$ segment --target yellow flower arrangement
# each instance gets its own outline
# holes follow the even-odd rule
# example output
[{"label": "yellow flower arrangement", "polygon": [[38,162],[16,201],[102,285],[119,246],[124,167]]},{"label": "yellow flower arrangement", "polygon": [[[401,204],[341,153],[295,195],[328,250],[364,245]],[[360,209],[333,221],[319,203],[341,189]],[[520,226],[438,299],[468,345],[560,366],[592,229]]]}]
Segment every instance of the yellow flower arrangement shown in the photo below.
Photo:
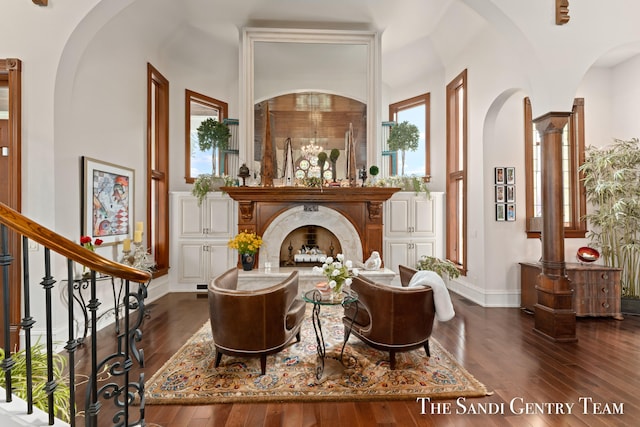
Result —
[{"label": "yellow flower arrangement", "polygon": [[228,245],[229,248],[235,249],[241,254],[255,254],[263,243],[262,238],[254,233],[246,230],[238,234],[232,239],[229,240]]}]

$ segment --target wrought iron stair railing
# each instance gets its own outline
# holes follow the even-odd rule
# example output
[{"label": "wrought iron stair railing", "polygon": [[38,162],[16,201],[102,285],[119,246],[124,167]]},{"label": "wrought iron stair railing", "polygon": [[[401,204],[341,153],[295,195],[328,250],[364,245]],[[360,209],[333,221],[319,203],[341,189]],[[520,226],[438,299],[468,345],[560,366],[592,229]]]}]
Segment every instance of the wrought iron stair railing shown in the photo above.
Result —
[{"label": "wrought iron stair railing", "polygon": [[[80,341],[76,335],[74,325],[73,282],[75,278],[74,263],[88,268],[91,272],[86,280],[89,284],[90,296],[86,308],[89,314],[91,337],[84,345],[89,344],[91,372],[84,399],[84,424],[88,426],[98,426],[98,416],[104,403],[110,401],[115,408],[110,423],[119,426],[144,425],[144,376],[141,372],[137,378],[130,378],[133,362],[144,365],[143,352],[135,344],[141,340],[140,326],[144,316],[144,300],[146,296],[146,287],[152,277],[150,273],[107,259],[44,227],[0,202],[0,280],[2,300],[4,339],[4,358],[0,363],[4,371],[4,385],[7,403],[13,400],[12,369],[17,362],[12,358],[10,304],[13,292],[21,292],[22,318],[18,326],[22,330],[27,366],[27,413],[31,413],[33,409],[30,354],[32,346],[32,327],[38,322],[44,322],[46,331],[47,377],[45,388],[48,395],[48,421],[51,426],[56,418],[53,401],[57,384],[54,373],[52,356],[54,352],[52,298],[65,291],[68,304],[68,339],[65,346],[68,367],[70,422],[72,426],[76,425],[76,393],[75,374],[76,354]],[[97,287],[107,282],[95,280],[99,275],[111,277],[122,282],[123,288],[121,305],[123,312],[114,353],[100,359],[97,350],[97,325],[99,301]],[[44,254],[44,276],[37,287],[30,277],[32,257],[29,250],[29,240],[42,246]],[[45,309],[43,313],[33,314],[31,303],[32,294],[38,291],[44,292]],[[9,238],[21,239],[22,254],[9,253]],[[11,283],[9,271],[12,264],[22,271],[21,283]],[[55,265],[63,266],[66,261],[66,268],[60,282],[54,275]],[[102,369],[107,369],[110,375],[107,381],[99,384],[98,376]],[[67,281],[66,289],[55,286],[62,281]]]}]

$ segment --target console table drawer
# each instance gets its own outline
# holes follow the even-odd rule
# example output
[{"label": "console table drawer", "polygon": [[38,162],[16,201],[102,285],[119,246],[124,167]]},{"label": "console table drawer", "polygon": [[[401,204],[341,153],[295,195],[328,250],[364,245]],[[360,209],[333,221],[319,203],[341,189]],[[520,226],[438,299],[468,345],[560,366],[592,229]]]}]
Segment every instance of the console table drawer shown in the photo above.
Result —
[{"label": "console table drawer", "polygon": [[[570,281],[573,292],[573,305],[577,316],[611,316],[617,319],[622,319],[621,312],[621,304],[620,269],[597,265],[591,265],[572,263],[566,263],[567,276]],[[533,311],[533,307],[537,301],[535,286],[538,277],[542,270],[541,265],[537,263],[521,263],[521,306],[525,309]]]}]

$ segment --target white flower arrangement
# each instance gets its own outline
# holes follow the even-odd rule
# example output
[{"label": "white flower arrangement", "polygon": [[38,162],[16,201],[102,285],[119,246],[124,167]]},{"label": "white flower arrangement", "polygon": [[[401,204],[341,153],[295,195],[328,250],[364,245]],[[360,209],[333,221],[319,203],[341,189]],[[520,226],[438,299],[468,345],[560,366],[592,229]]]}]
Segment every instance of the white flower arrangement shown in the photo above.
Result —
[{"label": "white flower arrangement", "polygon": [[313,272],[323,274],[328,280],[328,286],[334,293],[338,294],[341,292],[344,285],[350,286],[352,282],[352,277],[358,276],[358,269],[353,267],[352,261],[348,260],[345,261],[343,254],[337,254],[336,259],[332,257],[322,258],[321,257],[322,267],[318,266],[313,267]]}]

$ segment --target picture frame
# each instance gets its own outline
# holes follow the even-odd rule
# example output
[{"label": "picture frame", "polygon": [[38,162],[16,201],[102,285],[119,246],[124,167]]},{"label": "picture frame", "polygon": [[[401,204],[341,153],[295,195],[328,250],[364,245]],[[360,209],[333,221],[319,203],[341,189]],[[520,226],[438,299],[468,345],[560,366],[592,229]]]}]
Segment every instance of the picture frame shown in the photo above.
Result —
[{"label": "picture frame", "polygon": [[505,212],[505,204],[500,203],[495,205],[495,217],[496,221],[505,221],[506,219]]},{"label": "picture frame", "polygon": [[506,204],[506,221],[515,221],[516,219],[516,209],[515,204]]},{"label": "picture frame", "polygon": [[495,186],[495,202],[498,203],[503,203],[506,201],[505,190],[505,186],[500,185],[496,185],[498,186]]},{"label": "picture frame", "polygon": [[515,186],[513,185],[507,185],[506,188],[506,202],[509,203],[514,203],[515,201]]},{"label": "picture frame", "polygon": [[505,169],[505,183],[508,185],[514,185],[515,183],[515,167],[508,167],[506,168]]},{"label": "picture frame", "polygon": [[500,185],[505,184],[505,168],[503,167],[498,167],[494,168],[494,181],[496,185]]},{"label": "picture frame", "polygon": [[83,156],[82,163],[83,191],[82,196],[83,217],[81,232],[83,236],[88,236],[94,239],[98,238],[102,240],[104,245],[113,245],[131,236],[134,222],[134,208],[135,170]]}]

